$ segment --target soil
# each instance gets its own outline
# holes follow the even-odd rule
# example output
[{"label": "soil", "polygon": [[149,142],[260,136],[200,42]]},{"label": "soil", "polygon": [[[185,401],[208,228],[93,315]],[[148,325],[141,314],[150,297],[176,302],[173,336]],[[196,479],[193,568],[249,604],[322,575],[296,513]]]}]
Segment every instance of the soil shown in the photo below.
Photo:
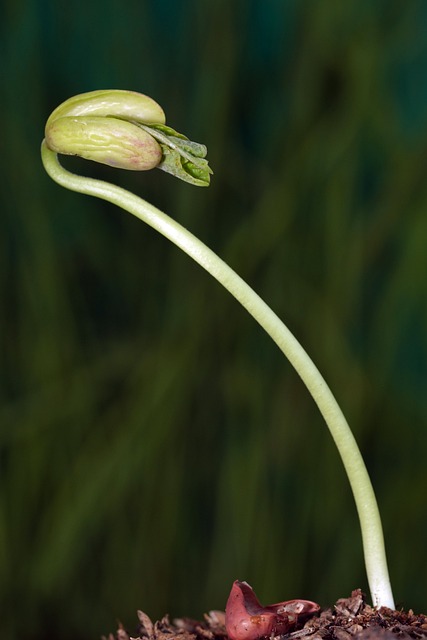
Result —
[{"label": "soil", "polygon": [[[332,608],[324,609],[288,634],[278,637],[282,640],[403,640],[427,638],[427,616],[422,614],[416,615],[413,611],[393,610],[384,607],[377,610],[366,604],[364,593],[359,589],[352,592],[351,597],[339,599]],[[187,618],[174,619],[171,623],[168,616],[154,623],[150,619],[144,612],[138,611],[139,624],[134,635],[129,634],[121,625],[115,635],[111,634],[102,640],[228,640],[225,628],[225,614],[221,611],[212,611],[204,615],[204,621],[197,621]]]}]

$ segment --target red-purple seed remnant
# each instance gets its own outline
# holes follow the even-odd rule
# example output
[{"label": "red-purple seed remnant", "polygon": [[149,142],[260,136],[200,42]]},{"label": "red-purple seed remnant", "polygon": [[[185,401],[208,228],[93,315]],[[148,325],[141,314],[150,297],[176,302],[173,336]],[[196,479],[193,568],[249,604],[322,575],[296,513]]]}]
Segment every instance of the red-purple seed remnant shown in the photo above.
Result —
[{"label": "red-purple seed remnant", "polygon": [[280,635],[290,633],[297,623],[318,612],[320,608],[318,604],[305,600],[291,600],[263,607],[259,602],[254,592],[248,583],[241,581],[234,581],[226,606],[225,619],[226,629],[230,640],[256,640],[260,638]]}]

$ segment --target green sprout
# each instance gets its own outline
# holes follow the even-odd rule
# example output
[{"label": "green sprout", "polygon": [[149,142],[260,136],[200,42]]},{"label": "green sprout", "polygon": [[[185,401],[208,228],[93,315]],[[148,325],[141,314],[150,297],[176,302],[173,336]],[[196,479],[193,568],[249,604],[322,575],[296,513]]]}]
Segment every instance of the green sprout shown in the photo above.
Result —
[{"label": "green sprout", "polygon": [[41,150],[43,164],[50,177],[61,186],[80,193],[94,196],[114,204],[134,215],[158,231],[186,253],[207,271],[233,295],[269,335],[292,364],[313,397],[335,441],[351,486],[360,520],[367,576],[373,604],[377,607],[385,606],[394,609],[394,604],[387,564],[381,520],[375,494],[364,462],[352,432],[336,400],[316,366],[288,328],[244,280],[202,242],[181,225],[148,202],[117,186],[100,180],[76,175],[63,168],[56,154],[76,155],[115,167],[131,170],[145,170],[159,168],[196,186],[209,186],[211,172],[206,159],[207,150],[204,145],[192,142],[166,125],[164,112],[156,102],[145,95],[123,90],[103,90],[78,95],[61,104],[49,117]]},{"label": "green sprout", "polygon": [[50,150],[67,155],[75,155],[118,168],[139,171],[159,168],[185,181],[198,186],[209,186],[211,170],[206,159],[207,150],[204,145],[194,142],[165,124],[165,115],[161,107],[150,97],[135,92],[119,90],[101,90],[78,95],[66,101],[53,111],[46,124],[46,144]]}]

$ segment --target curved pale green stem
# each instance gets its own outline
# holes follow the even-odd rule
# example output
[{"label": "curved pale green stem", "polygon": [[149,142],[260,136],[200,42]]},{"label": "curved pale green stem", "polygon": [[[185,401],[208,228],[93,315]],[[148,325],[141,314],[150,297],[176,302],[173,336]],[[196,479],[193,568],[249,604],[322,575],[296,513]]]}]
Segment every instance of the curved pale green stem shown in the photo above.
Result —
[{"label": "curved pale green stem", "polygon": [[377,503],[369,476],[355,439],[342,412],[324,379],[306,352],[285,325],[263,300],[221,259],[198,239],[178,223],[149,203],[119,187],[99,180],[78,176],[64,169],[59,162],[56,154],[42,142],[42,156],[44,167],[52,179],[65,188],[109,201],[134,215],[158,231],[185,252],[206,270],[232,294],[255,319],[274,341],[296,370],[310,392],[324,418],[338,449],[348,476],[355,500],[361,525],[366,568],[373,604],[378,607],[383,606],[394,608],[394,604],[388,572],[381,521]]}]

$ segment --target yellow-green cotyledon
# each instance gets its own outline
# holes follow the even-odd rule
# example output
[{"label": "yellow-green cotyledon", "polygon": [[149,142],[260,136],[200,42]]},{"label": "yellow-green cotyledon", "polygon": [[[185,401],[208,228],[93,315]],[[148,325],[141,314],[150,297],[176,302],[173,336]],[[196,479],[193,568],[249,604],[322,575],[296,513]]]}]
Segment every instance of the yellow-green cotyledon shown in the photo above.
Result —
[{"label": "yellow-green cotyledon", "polygon": [[205,146],[191,141],[187,138],[166,125],[165,113],[159,104],[150,97],[136,92],[124,90],[98,90],[74,96],[63,103],[53,111],[46,123],[45,138],[47,147],[58,154],[74,155],[114,167],[128,170],[141,171],[159,168],[183,180],[199,186],[209,186],[211,170],[205,158],[207,151]]}]

